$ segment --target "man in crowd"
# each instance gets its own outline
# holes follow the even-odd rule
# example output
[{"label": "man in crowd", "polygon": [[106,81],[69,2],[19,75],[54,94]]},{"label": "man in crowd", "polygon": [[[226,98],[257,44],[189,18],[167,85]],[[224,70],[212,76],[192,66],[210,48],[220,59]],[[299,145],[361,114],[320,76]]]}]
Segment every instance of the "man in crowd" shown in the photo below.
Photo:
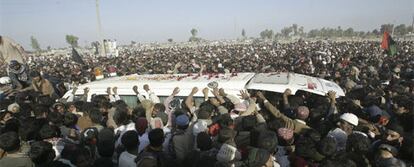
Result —
[{"label": "man in crowd", "polygon": [[[40,71],[30,76],[25,65],[14,63],[10,68],[15,89],[21,89],[35,83],[37,93],[18,92],[14,95],[8,96],[0,101],[0,166],[28,166],[46,164],[50,166],[88,166],[94,165],[141,166],[288,166],[397,166],[412,165],[412,135],[413,129],[409,117],[413,115],[412,104],[414,93],[413,80],[414,46],[412,41],[400,42],[398,48],[402,50],[392,57],[381,54],[377,42],[317,42],[297,42],[285,44],[234,44],[210,46],[154,48],[146,50],[137,50],[133,48],[121,50],[119,58],[94,58],[86,56],[85,66],[74,65],[65,57],[37,57],[39,64],[29,63],[32,71]],[[212,90],[214,97],[209,99],[207,95],[201,104],[194,100],[198,87],[194,88],[189,96],[175,108],[171,108],[172,99],[178,94],[179,88],[171,90],[172,94],[165,103],[157,97],[149,85],[143,86],[146,93],[138,92],[136,88],[129,88],[132,94],[136,93],[139,100],[135,109],[130,108],[118,95],[116,89],[106,95],[88,96],[87,88],[82,102],[61,103],[58,111],[54,109],[53,100],[49,95],[52,90],[44,86],[46,82],[39,76],[50,75],[65,81],[67,86],[91,81],[95,78],[90,72],[95,68],[107,69],[106,66],[117,66],[117,75],[165,73],[193,73],[200,67],[205,68],[201,75],[222,72],[233,72],[233,76],[240,72],[294,72],[323,77],[336,82],[342,87],[347,89],[345,97],[337,98],[332,91],[326,96],[300,92],[293,94],[287,89],[283,94],[267,92],[243,92],[242,98],[249,102],[245,105],[217,88]],[[109,153],[102,154],[102,143],[108,143]],[[103,142],[101,136],[110,131],[109,140]],[[70,111],[82,112],[82,114],[68,114],[67,108],[73,104]],[[48,59],[65,62],[61,64],[52,64]],[[57,142],[66,138],[70,137],[72,142]],[[202,93],[209,92],[209,88],[205,88]],[[75,130],[80,130],[84,133],[77,134]],[[49,96],[40,100],[41,95]],[[109,163],[111,155],[116,155]],[[102,73],[111,73],[112,69]],[[6,110],[10,106],[10,111]]]}]

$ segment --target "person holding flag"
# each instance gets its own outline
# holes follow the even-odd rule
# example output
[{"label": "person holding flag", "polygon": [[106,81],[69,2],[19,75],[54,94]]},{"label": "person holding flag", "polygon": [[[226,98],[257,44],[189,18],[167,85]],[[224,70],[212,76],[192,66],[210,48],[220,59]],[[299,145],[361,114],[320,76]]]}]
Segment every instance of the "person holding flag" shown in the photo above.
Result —
[{"label": "person holding flag", "polygon": [[391,56],[396,54],[397,52],[396,43],[392,38],[390,34],[386,31],[385,30],[383,37],[381,45],[381,48],[385,50],[384,51],[388,54],[386,55],[391,55]]}]

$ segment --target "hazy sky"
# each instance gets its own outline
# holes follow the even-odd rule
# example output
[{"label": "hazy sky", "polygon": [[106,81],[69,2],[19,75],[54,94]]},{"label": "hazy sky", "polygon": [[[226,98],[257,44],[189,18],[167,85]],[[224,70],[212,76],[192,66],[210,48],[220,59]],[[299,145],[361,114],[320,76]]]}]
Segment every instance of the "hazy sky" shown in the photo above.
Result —
[{"label": "hazy sky", "polygon": [[[100,0],[100,7],[103,32],[105,38],[117,39],[120,43],[129,44],[131,40],[142,42],[166,42],[168,38],[172,38],[176,41],[185,41],[189,39],[191,27],[199,30],[199,36],[208,39],[231,39],[241,36],[241,30],[245,28],[247,36],[258,36],[261,31],[267,28],[278,32],[284,27],[294,23],[304,26],[305,31],[315,28],[340,26],[344,29],[351,26],[356,30],[372,30],[384,23],[411,24],[414,11],[414,0],[208,0],[202,1],[194,0]],[[8,36],[22,44],[24,48],[30,50],[30,36],[37,38],[42,48],[49,46],[56,47],[64,47],[68,45],[65,41],[65,34],[74,34],[80,38],[79,44],[82,45],[98,39],[96,14],[95,9],[95,0],[0,0],[0,35]]]}]

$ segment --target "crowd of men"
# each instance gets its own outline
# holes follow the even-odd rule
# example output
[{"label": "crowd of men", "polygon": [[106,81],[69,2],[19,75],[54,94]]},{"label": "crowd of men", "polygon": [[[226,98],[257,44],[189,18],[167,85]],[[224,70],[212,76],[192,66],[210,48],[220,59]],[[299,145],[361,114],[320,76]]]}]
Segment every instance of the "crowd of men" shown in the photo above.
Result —
[{"label": "crowd of men", "polygon": [[[397,55],[388,55],[381,49],[379,42],[367,41],[356,42],[308,41],[300,41],[286,44],[274,43],[208,45],[193,47],[180,46],[144,49],[129,48],[121,49],[119,57],[107,58],[83,55],[83,63],[66,56],[33,57],[25,64],[16,61],[2,62],[0,76],[9,76],[9,80],[0,80],[0,166],[67,166],[71,167],[106,166],[133,167],[162,166],[249,166],[253,167],[294,166],[298,167],[313,166],[376,166],[413,166],[413,155],[414,51],[414,41],[397,41]],[[89,101],[84,98],[74,102],[66,102],[61,96],[75,85],[97,80],[98,74],[107,77],[133,74],[216,73],[235,73],[240,72],[294,72],[332,80],[340,85],[347,95],[337,99],[335,91],[323,96],[302,92],[293,95],[288,88],[281,94],[266,92],[249,92],[241,90],[240,95],[227,94],[225,90],[217,88],[194,88],[180,105],[171,105],[180,89],[171,90],[171,95],[162,102],[156,95],[150,85],[142,85],[148,94],[140,94],[135,86],[130,90],[138,96],[137,107],[131,108],[119,97],[116,87],[108,89],[108,95],[96,95]],[[193,95],[199,91],[204,92],[205,102],[195,103]],[[89,96],[85,89],[84,97]],[[210,92],[215,96],[208,98]]]}]

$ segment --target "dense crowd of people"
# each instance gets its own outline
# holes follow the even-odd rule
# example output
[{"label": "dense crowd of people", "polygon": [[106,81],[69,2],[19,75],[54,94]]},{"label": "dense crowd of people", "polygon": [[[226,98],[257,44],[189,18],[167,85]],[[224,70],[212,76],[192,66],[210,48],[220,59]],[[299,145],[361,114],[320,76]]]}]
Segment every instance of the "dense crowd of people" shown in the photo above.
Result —
[{"label": "dense crowd of people", "polygon": [[[0,80],[0,166],[67,166],[71,167],[106,166],[133,167],[162,166],[229,166],[274,167],[336,166],[376,166],[413,166],[414,153],[413,138],[414,71],[414,41],[398,41],[396,55],[387,55],[380,48],[380,42],[365,41],[359,42],[299,41],[285,44],[273,43],[210,45],[191,47],[180,46],[147,49],[123,48],[119,57],[107,58],[83,55],[83,64],[73,61],[70,56],[47,56],[30,57],[25,65],[16,61],[1,62],[1,76],[9,76],[9,80]],[[114,73],[119,76],[132,74],[217,73],[235,73],[239,72],[294,72],[332,80],[340,85],[346,93],[345,97],[337,98],[336,93],[331,91],[325,96],[302,92],[294,94],[288,89],[281,93],[241,90],[239,95],[226,94],[226,90],[215,88],[194,88],[180,105],[171,105],[180,89],[171,90],[171,95],[163,101],[156,96],[150,85],[142,85],[148,94],[140,94],[135,86],[130,90],[138,96],[137,107],[131,108],[119,97],[116,87],[108,89],[108,95],[96,95],[89,101],[84,98],[74,102],[67,102],[60,97],[75,85],[97,80],[97,73],[110,78]],[[205,101],[199,104],[194,101],[194,96],[199,90],[205,95]],[[215,96],[208,99],[210,92]],[[84,97],[89,96],[85,89]]]}]

